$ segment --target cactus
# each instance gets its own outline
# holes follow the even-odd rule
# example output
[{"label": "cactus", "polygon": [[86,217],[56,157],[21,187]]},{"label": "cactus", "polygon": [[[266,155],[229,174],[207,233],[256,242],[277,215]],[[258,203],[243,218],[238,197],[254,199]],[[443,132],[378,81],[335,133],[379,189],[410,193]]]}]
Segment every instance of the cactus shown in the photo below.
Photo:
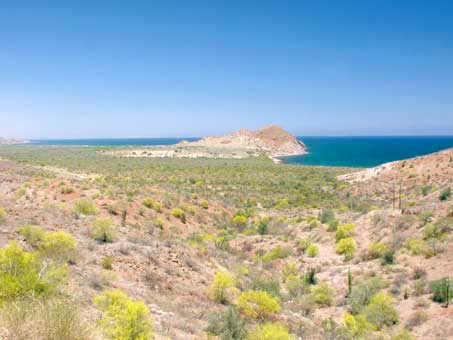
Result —
[{"label": "cactus", "polygon": [[348,269],[348,295],[351,295],[352,291],[353,277],[350,269]]},{"label": "cactus", "polygon": [[445,289],[444,294],[445,299],[446,303],[445,307],[448,308],[449,306],[449,302],[451,298],[450,285],[450,278],[446,278],[444,286]]}]

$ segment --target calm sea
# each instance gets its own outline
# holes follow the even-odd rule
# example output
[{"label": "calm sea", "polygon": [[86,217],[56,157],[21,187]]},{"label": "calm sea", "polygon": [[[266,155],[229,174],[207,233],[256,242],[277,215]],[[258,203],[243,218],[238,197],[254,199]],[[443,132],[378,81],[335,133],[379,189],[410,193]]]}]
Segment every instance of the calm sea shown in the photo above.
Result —
[{"label": "calm sea", "polygon": [[[294,156],[281,158],[286,163],[292,164],[355,167],[370,167],[391,161],[404,159],[427,154],[448,148],[453,147],[453,136],[440,136],[376,137],[303,137],[297,137],[307,145],[309,154],[301,156]],[[32,141],[36,144],[43,145],[79,145],[102,146],[153,145],[171,145],[184,140],[194,141],[199,138],[137,138],[135,139],[104,139],[38,140]]]}]

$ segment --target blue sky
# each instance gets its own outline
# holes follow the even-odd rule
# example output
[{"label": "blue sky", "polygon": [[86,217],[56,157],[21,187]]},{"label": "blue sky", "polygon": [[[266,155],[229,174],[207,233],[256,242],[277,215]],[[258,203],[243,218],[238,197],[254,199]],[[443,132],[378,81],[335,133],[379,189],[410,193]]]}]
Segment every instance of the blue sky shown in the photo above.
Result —
[{"label": "blue sky", "polygon": [[242,127],[255,128],[275,122],[297,135],[453,134],[453,1],[388,0],[326,1],[261,1],[182,1],[113,1],[23,1],[5,0],[0,7],[0,136],[33,138],[137,137],[200,136],[227,132]]}]

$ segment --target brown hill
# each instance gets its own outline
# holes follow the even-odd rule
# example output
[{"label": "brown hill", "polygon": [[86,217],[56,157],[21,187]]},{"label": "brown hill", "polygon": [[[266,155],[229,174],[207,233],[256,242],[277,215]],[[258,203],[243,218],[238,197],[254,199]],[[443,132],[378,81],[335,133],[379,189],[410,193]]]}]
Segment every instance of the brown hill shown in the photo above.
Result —
[{"label": "brown hill", "polygon": [[200,146],[220,148],[240,149],[240,148],[261,150],[270,156],[283,156],[305,154],[306,152],[306,146],[294,136],[277,125],[270,125],[255,131],[246,129],[242,129],[223,136],[215,136],[203,138],[202,140],[194,142],[188,144],[195,146]]}]

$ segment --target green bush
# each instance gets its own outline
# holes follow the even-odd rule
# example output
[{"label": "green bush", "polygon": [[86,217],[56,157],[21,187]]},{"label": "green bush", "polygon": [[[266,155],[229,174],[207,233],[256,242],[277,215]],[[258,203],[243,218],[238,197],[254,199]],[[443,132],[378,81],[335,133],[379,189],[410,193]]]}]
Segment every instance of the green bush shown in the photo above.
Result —
[{"label": "green bush", "polygon": [[220,271],[215,274],[214,279],[212,283],[208,289],[208,294],[211,299],[216,302],[224,304],[228,302],[231,297],[232,287],[233,289],[235,284],[234,277],[228,272],[224,271]]},{"label": "green bush", "polygon": [[446,201],[450,199],[452,194],[451,195],[451,191],[450,187],[449,187],[445,189],[440,193],[439,198],[440,201]]},{"label": "green bush", "polygon": [[304,238],[306,239],[301,239],[298,244],[298,248],[301,252],[305,252],[310,245],[312,244],[312,240],[309,238]]},{"label": "green bush", "polygon": [[58,298],[42,299],[31,298],[29,299],[22,299],[12,302],[6,303],[0,311],[0,322],[2,329],[8,336],[8,340],[92,340],[97,338],[92,331],[92,327],[83,319],[78,307],[73,301]]},{"label": "green bush", "polygon": [[317,256],[319,252],[319,248],[315,244],[311,244],[307,249],[307,256],[311,257],[315,257]]},{"label": "green bush", "polygon": [[233,307],[229,307],[224,313],[214,313],[209,319],[207,328],[204,330],[211,334],[216,335],[222,340],[241,340],[245,339],[246,333],[245,327],[245,323],[238,314]]},{"label": "green bush", "polygon": [[370,247],[369,252],[370,258],[374,259],[381,258],[383,257],[388,250],[388,249],[387,245],[381,242],[373,242]]},{"label": "green bush", "polygon": [[209,202],[206,200],[202,200],[201,202],[200,200],[200,204],[199,202],[201,208],[206,209],[210,208],[209,207]]},{"label": "green bush", "polygon": [[247,218],[245,216],[241,215],[237,215],[232,218],[233,225],[237,228],[244,228],[247,224]]},{"label": "green bush", "polygon": [[321,223],[326,224],[330,223],[330,222],[335,220],[335,215],[333,210],[329,209],[323,209],[320,213],[318,218]]},{"label": "green bush", "polygon": [[270,262],[278,259],[282,259],[286,258],[292,254],[292,249],[288,247],[283,247],[279,245],[274,248],[270,251],[263,255],[262,260],[264,262]]},{"label": "green bush", "polygon": [[348,224],[342,225],[337,228],[336,235],[336,240],[337,242],[341,240],[342,239],[349,238],[352,236],[353,236],[355,229],[355,225],[351,223],[352,224]]},{"label": "green bush", "polygon": [[35,253],[24,251],[16,242],[12,242],[0,250],[0,302],[29,296],[36,296],[49,294],[66,278],[66,265],[58,266],[42,262],[39,256]]},{"label": "green bush", "polygon": [[293,275],[298,275],[298,270],[297,265],[295,262],[291,261],[287,263],[286,263],[282,269],[283,282],[284,281],[285,281],[288,276]]},{"label": "green bush", "polygon": [[277,298],[280,297],[280,282],[278,279],[274,279],[270,278],[271,279],[263,278],[258,276],[253,278],[251,283],[249,287],[251,290],[264,291]]},{"label": "green bush", "polygon": [[347,301],[350,306],[351,312],[355,315],[361,313],[366,306],[370,303],[373,296],[381,289],[386,287],[387,283],[378,277],[372,277],[374,278],[364,279],[360,280],[358,284],[354,286],[354,287],[348,297]]},{"label": "green bush", "polygon": [[154,338],[153,321],[148,308],[143,302],[133,300],[125,294],[117,290],[105,291],[102,295],[95,297],[94,302],[102,313],[100,324],[106,335],[113,340],[146,340]]},{"label": "green bush", "polygon": [[240,311],[246,316],[253,319],[263,320],[268,318],[280,311],[280,305],[277,299],[268,294],[267,292],[261,291],[250,290],[242,293],[239,297],[237,302],[237,306]]},{"label": "green bush", "polygon": [[269,225],[268,221],[264,219],[261,219],[259,223],[257,229],[257,231],[260,235],[264,235],[268,233]]},{"label": "green bush", "polygon": [[392,335],[391,340],[415,340],[415,338],[408,330],[404,329],[402,330],[393,336]]},{"label": "green bush", "polygon": [[357,248],[357,246],[356,242],[353,238],[349,237],[341,239],[337,242],[336,249],[337,254],[344,255],[345,259],[348,260],[352,259],[353,255],[355,252]]},{"label": "green bush", "polygon": [[266,323],[257,326],[248,332],[246,340],[290,340],[294,339],[289,333],[287,329],[283,325],[276,323]]},{"label": "green bush", "polygon": [[412,254],[413,255],[424,255],[428,257],[432,256],[432,253],[430,248],[427,242],[421,239],[418,239],[414,237],[412,237],[406,240],[406,247]]},{"label": "green bush", "polygon": [[[443,303],[447,302],[446,299],[447,293],[446,295],[446,290],[448,283],[449,278],[445,277],[441,279],[433,282],[431,284],[432,300],[439,303]],[[451,278],[450,281],[452,281]],[[451,295],[450,298],[451,300]]]},{"label": "green bush", "polygon": [[394,306],[394,302],[392,297],[388,293],[384,292],[380,292],[373,296],[369,304],[364,308],[364,314],[369,322],[373,324],[379,329],[385,326],[389,327],[394,325],[398,323],[399,319],[397,311]]},{"label": "green bush", "polygon": [[325,307],[332,306],[333,302],[334,302],[333,293],[334,293],[332,287],[327,283],[319,283],[319,284],[313,287],[311,293],[316,304],[320,306]]},{"label": "green bush", "polygon": [[154,201],[151,197],[147,197],[143,199],[143,205],[148,208],[153,209],[154,207],[155,202]]},{"label": "green bush", "polygon": [[74,261],[76,257],[77,251],[77,243],[75,239],[69,234],[65,232],[61,231],[45,234],[44,241],[39,248],[39,252],[45,257],[53,260],[59,262],[67,262]]},{"label": "green bush", "polygon": [[45,231],[39,226],[29,225],[25,225],[20,228],[19,233],[25,238],[26,242],[35,248],[36,248],[40,247],[43,243],[46,235]]},{"label": "green bush", "polygon": [[110,256],[105,256],[102,260],[101,264],[104,269],[108,270],[112,270],[113,268],[114,257]]},{"label": "green bush", "polygon": [[289,294],[294,297],[303,294],[305,291],[305,286],[303,280],[297,275],[289,275],[286,280],[286,287],[287,289]]},{"label": "green bush", "polygon": [[64,186],[61,189],[61,193],[64,194],[70,194],[74,192],[74,189],[72,187]]},{"label": "green bush", "polygon": [[84,215],[94,215],[98,213],[98,210],[92,200],[86,199],[81,199],[77,201],[76,201],[74,205],[74,211],[77,213]]},{"label": "green bush", "polygon": [[176,208],[172,210],[172,216],[179,219],[182,223],[186,223],[186,216],[185,211],[179,208]]},{"label": "green bush", "polygon": [[375,330],[376,328],[372,323],[368,322],[364,315],[352,315],[347,312],[344,316],[344,322],[349,334],[351,335],[353,339],[361,339],[365,337],[368,333]]},{"label": "green bush", "polygon": [[113,224],[113,220],[109,218],[105,217],[99,217],[94,220],[90,233],[91,237],[99,242],[103,242],[108,243],[113,242],[115,235],[115,228]]}]

